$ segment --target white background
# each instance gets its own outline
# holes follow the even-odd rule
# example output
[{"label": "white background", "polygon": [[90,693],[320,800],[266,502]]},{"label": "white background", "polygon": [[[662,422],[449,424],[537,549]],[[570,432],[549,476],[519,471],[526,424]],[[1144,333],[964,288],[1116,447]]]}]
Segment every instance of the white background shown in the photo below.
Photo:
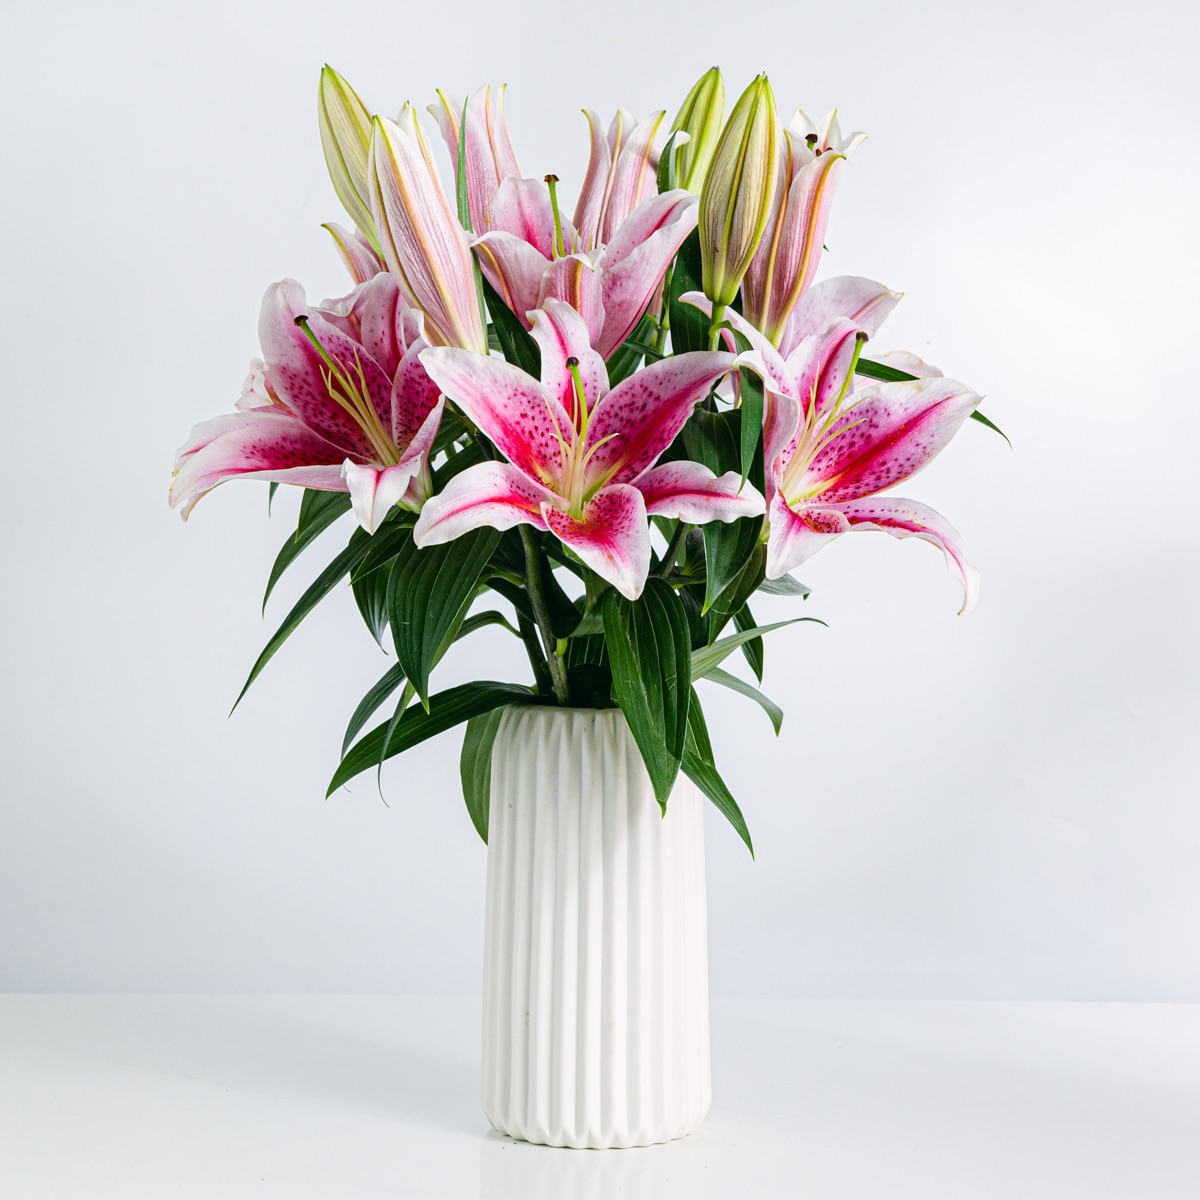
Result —
[{"label": "white background", "polygon": [[[507,79],[510,127],[523,170],[579,184],[587,150],[581,107],[674,110],[691,81],[716,59],[734,91],[766,68],[784,110],[841,108],[844,126],[871,134],[842,177],[823,273],[866,273],[908,294],[877,344],[914,350],[975,387],[1015,448],[974,424],[904,493],[934,504],[957,524],[985,581],[978,611],[957,619],[958,591],[929,546],[879,536],[842,538],[801,572],[814,591],[802,612],[829,620],[773,636],[765,688],[789,714],[778,742],[758,709],[709,687],[705,695],[720,762],[757,838],[756,863],[714,812],[709,830],[712,983],[716,995],[1200,1000],[1200,775],[1195,764],[1197,697],[1194,338],[1197,325],[1197,18],[1184,3],[659,4],[623,0],[590,6],[396,3],[11,4],[0,88],[4,470],[0,478],[0,990],[475,992],[479,979],[484,855],[458,794],[456,733],[394,761],[384,772],[385,807],[368,775],[325,802],[345,719],[386,663],[360,625],[348,591],[326,602],[270,666],[231,721],[225,715],[257,651],[336,543],[310,549],[260,622],[256,609],[269,565],[295,514],[283,492],[269,521],[264,485],[230,483],[204,501],[186,527],[165,506],[171,459],[192,423],[231,408],[249,360],[264,286],[291,274],[317,299],[347,287],[320,221],[342,218],[323,169],[314,113],[318,68],[329,60],[381,111]],[[441,680],[526,678],[520,651],[489,630],[445,663]],[[786,617],[799,602],[763,599],[758,619]]]}]

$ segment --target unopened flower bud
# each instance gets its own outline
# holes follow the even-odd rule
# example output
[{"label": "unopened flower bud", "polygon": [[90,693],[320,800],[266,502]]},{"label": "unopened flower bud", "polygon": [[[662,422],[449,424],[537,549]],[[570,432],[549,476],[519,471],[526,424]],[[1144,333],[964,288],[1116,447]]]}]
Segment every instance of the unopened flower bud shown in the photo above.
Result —
[{"label": "unopened flower bud", "polygon": [[714,66],[699,79],[687,95],[672,125],[672,131],[682,131],[688,135],[688,141],[678,149],[676,160],[676,185],[699,195],[724,122],[726,110],[726,95],[720,68]]},{"label": "unopened flower bud", "polygon": [[372,125],[371,114],[347,82],[331,67],[325,66],[321,73],[318,98],[319,127],[324,155],[335,192],[354,223],[377,251],[378,245],[371,209],[368,185],[368,165]]},{"label": "unopened flower bud", "polygon": [[763,233],[774,197],[781,131],[773,93],[765,74],[757,77],[737,101],[718,141],[702,187],[699,210],[699,228],[702,259],[702,288],[715,305],[723,307],[733,302]]}]

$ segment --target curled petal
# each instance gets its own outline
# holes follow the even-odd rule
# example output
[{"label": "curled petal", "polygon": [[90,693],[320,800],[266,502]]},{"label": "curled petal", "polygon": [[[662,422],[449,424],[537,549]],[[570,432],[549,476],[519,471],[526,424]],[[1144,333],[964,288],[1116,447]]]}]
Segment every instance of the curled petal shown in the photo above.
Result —
[{"label": "curled petal", "polygon": [[539,381],[502,360],[447,347],[421,350],[419,359],[433,382],[490,438],[506,457],[533,480],[553,486],[561,479],[563,467],[563,441],[574,446],[575,426],[561,404]]},{"label": "curled petal", "polygon": [[833,427],[830,438],[805,473],[802,487],[807,495],[819,495],[821,504],[855,500],[889,488],[919,471],[945,446],[981,400],[979,395],[957,382],[939,377],[933,379],[875,385],[855,394],[855,401]]},{"label": "curled petal", "polygon": [[949,573],[964,587],[964,598],[958,615],[964,615],[972,609],[977,601],[979,586],[979,572],[966,562],[960,536],[951,524],[933,509],[921,503],[898,498],[876,498],[834,506],[850,530],[880,530],[898,538],[915,537],[933,544],[944,552]]},{"label": "curled petal", "polygon": [[520,524],[529,524],[543,530],[547,528],[542,512],[543,505],[556,502],[552,493],[536,484],[510,463],[486,462],[469,468],[451,479],[442,492],[425,501],[414,530],[414,539],[418,547],[446,543],[468,531],[485,525],[504,530]]},{"label": "curled petal", "polygon": [[717,477],[708,467],[696,462],[681,460],[655,467],[641,476],[635,485],[643,496],[648,514],[677,518],[694,525],[715,521],[730,522],[742,517],[760,516],[764,511],[764,499],[749,482],[743,484],[738,472],[729,472]]},{"label": "curled petal", "polygon": [[404,496],[419,465],[415,458],[408,462],[383,468],[372,465],[360,465],[347,458],[342,469],[351,498],[354,515],[366,533],[373,533],[390,511]]},{"label": "curled petal", "polygon": [[302,420],[281,406],[267,406],[224,415],[195,426],[177,455],[169,495],[170,507],[183,506],[184,519],[203,495],[225,480],[237,476],[288,483],[323,490],[347,490],[340,471],[346,452],[311,430]]},{"label": "curled petal", "polygon": [[532,311],[532,335],[541,352],[541,379],[550,394],[558,399],[575,424],[579,424],[576,383],[566,361],[573,358],[576,362],[588,407],[592,408],[609,391],[607,370],[603,359],[591,346],[588,329],[584,321],[570,305],[556,299],[547,299],[544,309]]},{"label": "curled petal", "polygon": [[538,298],[538,307],[542,307],[550,299],[560,300],[571,306],[583,319],[587,327],[591,343],[598,346],[605,321],[602,272],[597,269],[597,255],[573,254],[555,260],[544,272]]},{"label": "curled petal", "polygon": [[650,566],[651,548],[645,504],[640,490],[627,485],[615,485],[600,490],[584,508],[581,519],[575,519],[554,501],[543,505],[543,514],[548,528],[588,566],[630,600],[636,600],[644,587]]},{"label": "curled petal", "polygon": [[583,110],[588,123],[591,148],[587,170],[574,215],[574,223],[579,239],[578,249],[592,249],[596,243],[607,190],[612,162],[612,153],[598,115],[590,110]]},{"label": "curled petal", "polygon": [[504,180],[499,186],[492,204],[492,221],[489,228],[511,234],[532,246],[548,261],[553,257],[555,232],[553,210],[547,189],[543,183],[533,179],[512,177]]},{"label": "curled petal", "polygon": [[601,262],[604,322],[596,348],[606,358],[612,355],[630,334],[647,308],[662,282],[666,269],[697,222],[697,199],[681,189],[659,195],[639,205],[621,226],[605,249]]},{"label": "curled petal", "polygon": [[634,481],[656,462],[682,429],[695,405],[733,365],[733,356],[723,352],[698,351],[673,356],[644,368],[620,383],[594,408],[588,428],[585,446],[589,457],[587,472],[589,487]]},{"label": "curled petal", "polygon": [[537,307],[544,277],[551,263],[535,246],[510,233],[497,231],[488,233],[477,239],[473,244],[481,270],[507,306],[528,326],[527,312]]},{"label": "curled petal", "polygon": [[322,225],[333,238],[336,247],[356,285],[365,283],[379,273],[387,269],[366,238],[358,233],[351,233],[333,222]]},{"label": "curled petal", "polygon": [[803,295],[789,318],[780,342],[781,352],[786,356],[807,336],[818,332],[840,317],[850,320],[873,338],[886,317],[900,301],[902,295],[877,282],[860,277],[838,276],[812,285]]}]

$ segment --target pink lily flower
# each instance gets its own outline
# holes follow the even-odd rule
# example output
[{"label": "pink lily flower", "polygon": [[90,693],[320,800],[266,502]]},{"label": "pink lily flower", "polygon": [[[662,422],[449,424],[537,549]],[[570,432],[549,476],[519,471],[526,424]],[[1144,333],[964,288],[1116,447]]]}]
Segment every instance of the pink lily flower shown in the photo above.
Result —
[{"label": "pink lily flower", "polygon": [[173,508],[182,504],[185,519],[202,495],[229,478],[240,477],[288,483],[321,490],[349,491],[358,522],[371,533],[397,502],[418,510],[430,490],[428,457],[445,405],[419,361],[424,348],[421,314],[404,305],[395,279],[381,273],[340,301],[310,309],[299,284],[289,279],[271,286],[265,295],[258,329],[266,363],[255,362],[237,411],[197,425],[177,456],[168,500]]},{"label": "pink lily flower", "polygon": [[696,523],[762,514],[763,498],[733,471],[718,478],[705,466],[691,461],[654,465],[682,429],[697,402],[732,367],[734,355],[717,351],[678,355],[642,369],[610,391],[604,359],[590,344],[587,325],[569,305],[552,299],[532,314],[532,333],[541,350],[541,381],[499,359],[441,347],[422,351],[421,361],[430,376],[509,459],[478,464],[455,476],[441,493],[426,502],[413,534],[418,546],[445,543],[482,524],[505,530],[522,523],[553,532],[585,564],[631,600],[644,588],[652,556],[647,515],[659,515]]},{"label": "pink lily flower", "polygon": [[828,114],[819,127],[799,110],[784,132],[776,192],[764,234],[743,282],[744,315],[776,345],[780,345],[788,319],[813,279],[818,267],[831,206],[845,161],[867,135],[858,132],[842,139],[835,112]]},{"label": "pink lily flower", "polygon": [[370,149],[369,184],[373,218],[385,260],[408,303],[424,312],[427,339],[433,344],[457,346],[483,353],[487,350],[486,332],[478,299],[470,245],[440,181],[428,142],[422,133],[411,105],[405,105],[398,122],[374,117]]},{"label": "pink lily flower", "polygon": [[[504,179],[521,175],[508,134],[504,114],[504,86],[494,92],[489,84],[470,95],[466,107],[465,167],[471,225],[475,232],[482,233],[495,227],[492,206],[497,191]],[[454,171],[457,178],[460,134],[463,106],[462,102],[438,90],[439,104],[428,106],[427,110],[436,120],[449,150]]]},{"label": "pink lily flower", "polygon": [[[835,313],[821,330],[804,335],[785,359],[762,333],[737,314],[727,310],[725,319],[748,339],[753,349],[738,357],[738,364],[758,374],[765,382],[764,441],[769,529],[766,576],[775,579],[797,567],[834,538],[852,530],[882,530],[900,538],[915,536],[942,548],[950,574],[964,586],[963,615],[975,605],[979,573],[965,561],[960,535],[938,512],[916,501],[877,495],[917,473],[943,449],[982,399],[977,393],[909,355],[890,355],[893,365],[923,377],[911,381],[857,386],[854,371],[863,344],[895,303],[894,295],[867,280],[830,280],[808,294],[817,297],[808,316],[827,315],[841,303],[859,313],[862,323]],[[710,302],[699,292],[686,295],[685,300],[711,312]]]}]

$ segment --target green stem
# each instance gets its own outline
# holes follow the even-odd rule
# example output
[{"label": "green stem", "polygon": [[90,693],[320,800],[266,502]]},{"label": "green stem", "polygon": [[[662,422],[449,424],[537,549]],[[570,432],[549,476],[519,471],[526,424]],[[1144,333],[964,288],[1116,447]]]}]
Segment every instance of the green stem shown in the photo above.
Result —
[{"label": "green stem", "polygon": [[665,274],[662,288],[663,308],[661,320],[657,322],[652,344],[655,351],[661,351],[665,335],[670,330],[670,299],[674,268],[673,262]]},{"label": "green stem", "polygon": [[549,695],[553,690],[551,676],[538,637],[536,628],[531,618],[517,609],[519,630],[533,671],[538,692],[542,695]]},{"label": "green stem", "polygon": [[526,583],[537,624],[540,632],[555,698],[560,706],[570,706],[570,693],[563,659],[557,652],[557,640],[554,634],[545,589],[543,571],[545,566],[544,559],[529,526],[522,524],[520,528],[526,560]]},{"label": "green stem", "polygon": [[720,345],[721,331],[719,327],[724,318],[726,305],[713,303],[710,327],[710,350],[718,350]]},{"label": "green stem", "polygon": [[681,550],[691,526],[684,521],[680,521],[656,571],[657,576],[664,578],[670,573]]}]

